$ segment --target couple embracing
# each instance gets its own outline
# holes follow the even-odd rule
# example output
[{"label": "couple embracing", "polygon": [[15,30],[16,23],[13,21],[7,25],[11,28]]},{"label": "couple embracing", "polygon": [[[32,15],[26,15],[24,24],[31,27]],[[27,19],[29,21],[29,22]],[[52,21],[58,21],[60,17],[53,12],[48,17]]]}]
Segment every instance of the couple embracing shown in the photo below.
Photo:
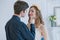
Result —
[{"label": "couple embracing", "polygon": [[5,27],[6,35],[7,40],[47,40],[47,35],[45,30],[44,23],[42,17],[41,12],[38,7],[34,5],[30,7],[28,14],[29,19],[28,20],[28,24],[27,25],[23,23],[20,19],[22,17],[24,17],[27,10],[25,10],[29,7],[28,3],[27,3],[23,1],[16,1],[14,5],[14,14],[11,19],[7,22]]}]

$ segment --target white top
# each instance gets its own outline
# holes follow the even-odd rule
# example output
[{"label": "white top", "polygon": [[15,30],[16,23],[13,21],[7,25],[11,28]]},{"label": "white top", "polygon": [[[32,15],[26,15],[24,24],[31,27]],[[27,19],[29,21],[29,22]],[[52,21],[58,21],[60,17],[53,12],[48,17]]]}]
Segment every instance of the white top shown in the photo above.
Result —
[{"label": "white top", "polygon": [[41,36],[42,38],[40,30],[37,28],[36,27],[35,34],[36,32],[35,36],[35,40],[41,40]]}]

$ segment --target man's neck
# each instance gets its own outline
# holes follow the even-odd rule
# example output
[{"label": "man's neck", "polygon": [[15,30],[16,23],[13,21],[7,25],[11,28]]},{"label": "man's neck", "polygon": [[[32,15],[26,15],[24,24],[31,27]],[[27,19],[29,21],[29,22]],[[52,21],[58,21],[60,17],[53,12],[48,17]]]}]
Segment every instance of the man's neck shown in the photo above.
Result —
[{"label": "man's neck", "polygon": [[21,17],[21,15],[15,14],[14,15],[19,17],[20,19]]}]

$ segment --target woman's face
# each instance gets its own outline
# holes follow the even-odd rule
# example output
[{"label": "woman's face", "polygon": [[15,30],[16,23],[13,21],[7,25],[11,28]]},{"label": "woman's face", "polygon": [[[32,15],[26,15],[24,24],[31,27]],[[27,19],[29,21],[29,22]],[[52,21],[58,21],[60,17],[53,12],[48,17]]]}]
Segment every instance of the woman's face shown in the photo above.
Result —
[{"label": "woman's face", "polygon": [[32,7],[31,9],[30,7],[29,13],[29,17],[33,17],[36,18],[36,11],[34,7]]}]

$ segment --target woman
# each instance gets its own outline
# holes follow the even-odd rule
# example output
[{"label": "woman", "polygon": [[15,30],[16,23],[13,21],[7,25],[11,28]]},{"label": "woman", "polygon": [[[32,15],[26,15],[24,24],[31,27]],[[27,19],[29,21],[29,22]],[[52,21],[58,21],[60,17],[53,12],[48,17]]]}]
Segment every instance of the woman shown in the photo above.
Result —
[{"label": "woman", "polygon": [[[27,25],[30,30],[30,21],[32,21],[32,19],[35,19],[35,26],[36,30],[35,33],[36,31],[35,40],[47,40],[47,35],[44,27],[44,23],[42,19],[41,11],[39,10],[37,6],[31,6],[29,12],[28,16],[29,15],[28,25]],[[42,39],[43,38],[45,39]]]}]

